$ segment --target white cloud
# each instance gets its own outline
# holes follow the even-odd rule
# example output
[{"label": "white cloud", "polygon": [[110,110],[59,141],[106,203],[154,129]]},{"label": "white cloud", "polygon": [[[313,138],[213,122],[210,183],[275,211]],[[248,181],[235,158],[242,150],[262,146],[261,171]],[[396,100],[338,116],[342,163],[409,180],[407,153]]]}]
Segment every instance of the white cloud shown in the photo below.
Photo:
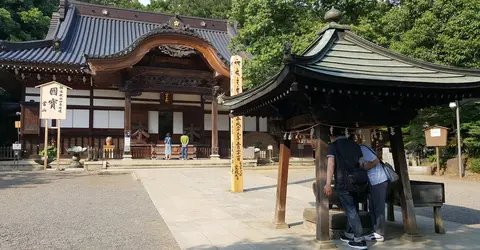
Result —
[{"label": "white cloud", "polygon": [[138,1],[144,5],[146,5],[150,4],[150,0],[140,0]]}]

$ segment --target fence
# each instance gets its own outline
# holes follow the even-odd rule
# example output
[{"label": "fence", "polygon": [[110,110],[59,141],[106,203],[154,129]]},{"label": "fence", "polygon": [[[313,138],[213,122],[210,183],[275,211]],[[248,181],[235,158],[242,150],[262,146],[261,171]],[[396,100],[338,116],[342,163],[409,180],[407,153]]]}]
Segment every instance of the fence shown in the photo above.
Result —
[{"label": "fence", "polygon": [[3,146],[1,147],[0,148],[0,160],[13,160],[14,158],[14,152],[12,148],[13,147]]}]

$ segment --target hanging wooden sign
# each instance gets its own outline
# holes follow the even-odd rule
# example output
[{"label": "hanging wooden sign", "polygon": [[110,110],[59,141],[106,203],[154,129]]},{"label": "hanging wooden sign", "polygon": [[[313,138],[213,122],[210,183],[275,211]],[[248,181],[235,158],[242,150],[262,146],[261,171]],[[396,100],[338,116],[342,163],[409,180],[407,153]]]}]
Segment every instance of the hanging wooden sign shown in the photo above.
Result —
[{"label": "hanging wooden sign", "polygon": [[[243,117],[239,116],[231,118],[231,187],[231,192],[243,192]],[[242,58],[237,55],[231,57],[230,88],[230,95],[233,96],[242,93],[243,86],[242,75]]]}]

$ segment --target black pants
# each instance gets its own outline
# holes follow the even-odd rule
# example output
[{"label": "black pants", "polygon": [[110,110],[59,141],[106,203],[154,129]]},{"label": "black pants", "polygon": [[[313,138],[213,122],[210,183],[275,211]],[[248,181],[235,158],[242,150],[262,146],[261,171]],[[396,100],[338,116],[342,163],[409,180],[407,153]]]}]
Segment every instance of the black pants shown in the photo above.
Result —
[{"label": "black pants", "polygon": [[370,186],[369,205],[369,209],[371,217],[374,230],[377,234],[384,236],[385,234],[386,221],[385,218],[385,208],[387,189],[388,185],[388,181]]}]

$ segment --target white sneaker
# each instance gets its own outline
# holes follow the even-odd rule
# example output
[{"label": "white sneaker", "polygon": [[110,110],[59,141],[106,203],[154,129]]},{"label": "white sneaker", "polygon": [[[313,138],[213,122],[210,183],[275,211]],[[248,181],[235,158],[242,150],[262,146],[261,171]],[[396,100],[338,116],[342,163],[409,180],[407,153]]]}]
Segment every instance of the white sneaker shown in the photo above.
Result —
[{"label": "white sneaker", "polygon": [[365,240],[369,241],[373,241],[382,242],[384,241],[384,237],[383,236],[376,233],[372,233],[372,234],[365,236],[364,237]]}]

